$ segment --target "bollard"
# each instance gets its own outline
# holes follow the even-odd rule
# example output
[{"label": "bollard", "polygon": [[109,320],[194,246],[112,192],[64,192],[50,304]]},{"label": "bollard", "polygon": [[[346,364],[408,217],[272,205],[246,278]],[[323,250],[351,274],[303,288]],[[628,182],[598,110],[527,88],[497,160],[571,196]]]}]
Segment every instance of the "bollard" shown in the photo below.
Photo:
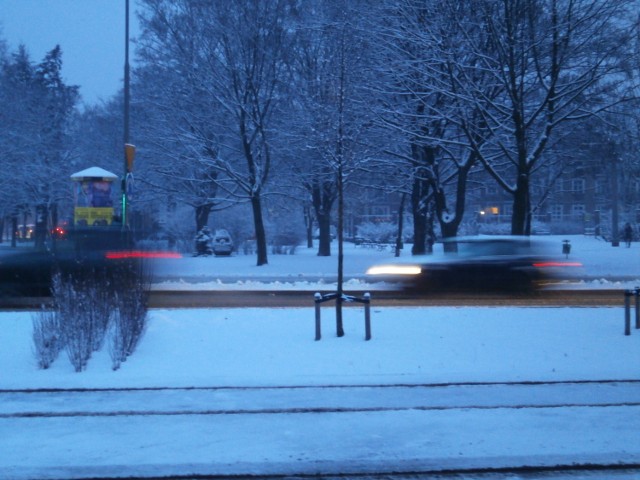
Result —
[{"label": "bollard", "polygon": [[317,341],[321,339],[321,327],[320,308],[320,304],[322,300],[322,295],[318,292],[314,293],[315,305],[315,340]]},{"label": "bollard", "polygon": [[[371,295],[367,291],[362,298],[346,295],[341,295],[339,300],[346,302],[354,302],[363,303],[365,306],[365,340],[371,340],[370,303]],[[321,311],[320,304],[330,300],[338,299],[336,293],[330,293],[323,295],[317,291],[314,295],[315,307],[315,340],[317,341],[321,339]]]},{"label": "bollard", "polygon": [[365,340],[368,341],[371,339],[370,308],[370,300],[371,296],[368,292],[364,294],[364,298],[363,302],[365,306]]},{"label": "bollard", "polygon": [[636,329],[640,329],[640,287],[635,287],[634,293],[635,297],[635,327]]},{"label": "bollard", "polygon": [[624,294],[625,300],[625,336],[631,335],[630,320],[630,298],[634,293],[630,290],[625,290]]}]

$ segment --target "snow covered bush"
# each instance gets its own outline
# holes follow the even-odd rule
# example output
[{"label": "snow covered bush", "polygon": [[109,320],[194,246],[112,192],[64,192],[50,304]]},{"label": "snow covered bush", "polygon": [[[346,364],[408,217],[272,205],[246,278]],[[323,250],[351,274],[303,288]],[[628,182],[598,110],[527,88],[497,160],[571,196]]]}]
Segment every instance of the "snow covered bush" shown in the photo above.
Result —
[{"label": "snow covered bush", "polygon": [[57,358],[64,345],[57,316],[54,311],[42,309],[32,316],[33,330],[33,338],[35,349],[35,355],[40,369],[48,369]]},{"label": "snow covered bush", "polygon": [[398,228],[396,224],[387,222],[377,223],[368,222],[360,225],[357,227],[358,236],[368,242],[379,243],[395,243]]},{"label": "snow covered bush", "polygon": [[68,357],[76,372],[84,371],[91,355],[95,341],[94,323],[91,318],[91,298],[86,289],[86,282],[81,278],[57,274],[53,280],[54,314],[57,320]]},{"label": "snow covered bush", "polygon": [[280,254],[291,255],[295,254],[296,249],[301,242],[301,237],[296,232],[287,232],[279,233],[273,236],[271,243],[271,249],[273,254]]},{"label": "snow covered bush", "polygon": [[143,264],[133,263],[123,267],[118,273],[118,288],[114,291],[114,295],[116,308],[112,311],[111,320],[111,330],[109,352],[111,357],[113,370],[117,370],[120,366],[134,351],[143,335],[145,329],[148,309],[149,285],[149,280]]},{"label": "snow covered bush", "polygon": [[93,352],[100,350],[108,336],[110,353],[114,369],[119,368],[121,362],[133,353],[145,329],[148,305],[149,280],[141,263],[132,260],[104,268],[84,270],[65,275],[55,274],[52,284],[53,309],[49,311],[43,310],[33,317],[33,338],[38,365],[44,369],[49,367],[62,349],[66,350],[69,359],[76,372],[84,371]]}]

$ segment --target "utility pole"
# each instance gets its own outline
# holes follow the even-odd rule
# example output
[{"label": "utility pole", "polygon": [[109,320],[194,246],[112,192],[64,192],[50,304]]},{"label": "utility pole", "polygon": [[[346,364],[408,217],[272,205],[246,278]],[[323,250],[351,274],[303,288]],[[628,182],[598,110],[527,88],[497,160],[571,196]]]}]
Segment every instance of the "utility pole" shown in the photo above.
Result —
[{"label": "utility pole", "polygon": [[130,78],[129,55],[129,0],[125,0],[125,53],[124,76],[124,169],[124,173],[121,186],[122,188],[122,231],[127,230],[129,221],[128,214],[127,182],[133,165],[133,159],[135,148],[130,143],[130,129],[129,120],[130,98]]}]

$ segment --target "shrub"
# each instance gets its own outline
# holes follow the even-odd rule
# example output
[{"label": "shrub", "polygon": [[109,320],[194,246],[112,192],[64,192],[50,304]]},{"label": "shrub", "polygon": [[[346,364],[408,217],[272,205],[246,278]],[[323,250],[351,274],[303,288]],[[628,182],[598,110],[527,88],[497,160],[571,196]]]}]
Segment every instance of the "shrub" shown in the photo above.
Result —
[{"label": "shrub", "polygon": [[33,328],[33,338],[35,349],[35,353],[39,368],[48,369],[57,358],[60,352],[64,347],[64,343],[62,338],[57,316],[54,311],[42,309],[32,316]]},{"label": "shrub", "polygon": [[86,282],[71,276],[64,276],[59,274],[54,277],[52,291],[54,299],[54,310],[68,357],[76,372],[83,371],[86,367],[96,341],[95,325],[91,320],[92,299],[86,289]]},{"label": "shrub", "polygon": [[33,319],[35,352],[40,368],[48,368],[57,357],[60,351],[64,348],[76,372],[84,371],[93,352],[102,349],[106,335],[110,333],[110,352],[114,369],[119,368],[121,362],[133,353],[144,331],[147,318],[149,282],[143,265],[135,261],[127,261],[105,268],[78,271],[68,275],[54,274],[52,285],[53,307],[51,311],[42,310]]},{"label": "shrub", "polygon": [[289,232],[281,233],[274,235],[272,242],[272,254],[285,254],[294,255],[297,247],[301,242],[301,236],[295,232],[291,231]]},{"label": "shrub", "polygon": [[397,235],[398,228],[396,224],[387,222],[375,223],[368,222],[360,225],[357,230],[358,232],[358,237],[364,238],[366,242],[380,243],[394,243]]},{"label": "shrub", "polygon": [[148,310],[149,280],[143,264],[131,263],[123,266],[118,275],[118,287],[114,293],[117,307],[113,311],[111,316],[112,322],[110,347],[109,352],[111,357],[113,370],[117,370],[120,366],[135,350],[145,330]]}]

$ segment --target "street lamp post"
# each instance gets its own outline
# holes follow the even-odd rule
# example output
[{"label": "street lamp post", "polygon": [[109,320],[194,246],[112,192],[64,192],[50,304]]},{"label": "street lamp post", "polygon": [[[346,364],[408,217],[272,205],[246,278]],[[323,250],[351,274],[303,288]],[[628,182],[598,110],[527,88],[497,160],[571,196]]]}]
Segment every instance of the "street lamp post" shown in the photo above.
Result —
[{"label": "street lamp post", "polygon": [[125,53],[124,76],[124,162],[124,173],[122,181],[122,229],[126,231],[128,223],[128,209],[127,186],[128,176],[131,172],[131,168],[133,164],[133,155],[135,148],[130,143],[129,110],[130,99],[129,46],[129,0],[125,0]]}]

